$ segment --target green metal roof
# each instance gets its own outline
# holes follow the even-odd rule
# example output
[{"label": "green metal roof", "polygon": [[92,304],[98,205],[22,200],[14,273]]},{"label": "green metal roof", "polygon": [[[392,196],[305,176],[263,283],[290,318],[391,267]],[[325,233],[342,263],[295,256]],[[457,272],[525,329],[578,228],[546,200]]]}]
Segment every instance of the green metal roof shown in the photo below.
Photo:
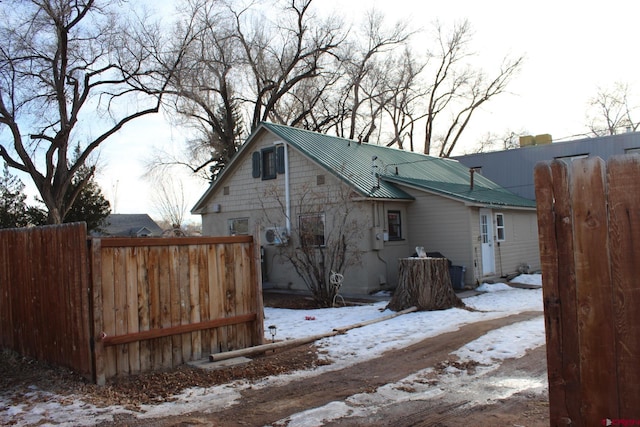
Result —
[{"label": "green metal roof", "polygon": [[376,145],[368,144],[282,125],[264,122],[260,126],[275,134],[332,173],[351,185],[365,197],[387,199],[410,200],[414,198],[396,184],[400,184],[438,193],[469,202],[482,204],[534,208],[535,202],[516,195],[503,188],[479,174],[474,174],[474,188],[470,189],[470,176],[468,168],[455,160],[429,156],[422,154]]}]

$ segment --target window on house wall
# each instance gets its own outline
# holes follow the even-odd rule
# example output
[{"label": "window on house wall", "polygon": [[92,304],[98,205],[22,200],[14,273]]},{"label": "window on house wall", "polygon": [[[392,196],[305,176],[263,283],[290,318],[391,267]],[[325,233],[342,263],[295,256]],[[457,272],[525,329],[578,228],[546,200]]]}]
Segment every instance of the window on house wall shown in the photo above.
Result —
[{"label": "window on house wall", "polygon": [[264,180],[277,178],[277,174],[283,174],[286,172],[285,157],[285,147],[281,145],[264,148],[260,151],[256,151],[252,153],[252,178],[261,178]]},{"label": "window on house wall", "polygon": [[233,218],[228,220],[229,234],[233,236],[238,235],[249,235],[249,228],[248,224],[249,222],[248,218]]},{"label": "window on house wall", "polygon": [[299,225],[300,237],[302,246],[325,246],[325,216],[323,212],[318,214],[307,214],[299,216]]},{"label": "window on house wall", "polygon": [[402,240],[402,230],[401,215],[400,211],[393,211],[391,210],[387,212],[388,232],[389,236],[389,240]]},{"label": "window on house wall", "polygon": [[505,241],[506,234],[505,231],[505,221],[504,214],[500,213],[496,213],[495,215],[496,223],[496,240],[500,242],[501,241]]},{"label": "window on house wall", "polygon": [[262,168],[262,180],[275,179],[277,175],[276,164],[276,147],[270,147],[261,150],[261,154],[262,160],[261,164]]},{"label": "window on house wall", "polygon": [[640,153],[640,148],[628,148],[624,150],[625,152],[625,154],[638,153]]}]

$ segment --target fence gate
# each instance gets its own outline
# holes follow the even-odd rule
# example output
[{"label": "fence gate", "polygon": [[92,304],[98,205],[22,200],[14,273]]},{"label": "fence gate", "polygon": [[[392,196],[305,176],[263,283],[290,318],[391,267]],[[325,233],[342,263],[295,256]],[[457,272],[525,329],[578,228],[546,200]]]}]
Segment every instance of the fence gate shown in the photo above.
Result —
[{"label": "fence gate", "polygon": [[551,425],[618,425],[622,422],[640,422],[640,283],[637,279],[640,269],[640,155],[613,156],[607,163],[598,158],[575,160],[570,166],[559,160],[537,164],[534,173],[535,179],[546,330]]},{"label": "fence gate", "polygon": [[90,380],[93,374],[91,359],[89,305],[89,277],[86,234],[86,225],[82,223],[53,226],[0,230],[0,347],[10,348],[22,354],[75,370]]}]

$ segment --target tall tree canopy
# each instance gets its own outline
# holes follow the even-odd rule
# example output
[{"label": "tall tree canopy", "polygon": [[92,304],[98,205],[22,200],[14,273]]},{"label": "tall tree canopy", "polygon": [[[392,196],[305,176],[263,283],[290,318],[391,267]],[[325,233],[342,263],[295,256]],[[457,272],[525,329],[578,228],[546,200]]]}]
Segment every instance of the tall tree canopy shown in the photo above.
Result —
[{"label": "tall tree canopy", "polygon": [[[0,3],[0,36],[3,40],[0,53],[0,155],[9,166],[30,175],[47,209],[49,223],[61,223],[73,205],[77,197],[94,174],[89,170],[78,183],[74,179],[90,155],[105,141],[132,120],[158,111],[166,85],[181,56],[183,39],[161,40],[162,32],[141,13],[126,9],[132,3],[91,0],[7,0]],[[71,162],[70,150],[80,143],[80,154]],[[190,31],[184,31],[182,37],[189,37]]]},{"label": "tall tree canopy", "polygon": [[[449,28],[435,21],[432,33],[413,31],[408,21],[389,22],[381,12],[372,10],[362,14],[362,22],[350,28],[341,20],[316,8],[321,4],[315,0],[280,0],[267,9],[260,2],[185,0],[175,36],[176,40],[189,40],[183,59],[175,71],[168,88],[176,120],[194,129],[189,141],[190,155],[180,158],[161,152],[153,162],[155,166],[182,164],[212,180],[229,161],[247,136],[264,120],[360,140],[447,157],[451,155],[475,113],[490,100],[503,93],[522,65],[523,57],[507,58],[492,76],[473,64],[471,24],[465,20]],[[191,31],[194,37],[184,37]]]}]

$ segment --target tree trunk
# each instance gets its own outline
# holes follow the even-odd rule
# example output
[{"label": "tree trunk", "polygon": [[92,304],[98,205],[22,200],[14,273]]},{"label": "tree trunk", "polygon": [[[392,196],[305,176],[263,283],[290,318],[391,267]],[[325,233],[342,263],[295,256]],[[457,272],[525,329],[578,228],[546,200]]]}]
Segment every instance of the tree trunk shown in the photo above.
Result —
[{"label": "tree trunk", "polygon": [[448,262],[445,258],[404,258],[399,260],[399,276],[398,285],[390,302],[387,307],[395,311],[399,311],[415,305],[421,311],[448,309],[452,307],[464,307],[464,303],[458,298],[453,289],[450,276]]}]

